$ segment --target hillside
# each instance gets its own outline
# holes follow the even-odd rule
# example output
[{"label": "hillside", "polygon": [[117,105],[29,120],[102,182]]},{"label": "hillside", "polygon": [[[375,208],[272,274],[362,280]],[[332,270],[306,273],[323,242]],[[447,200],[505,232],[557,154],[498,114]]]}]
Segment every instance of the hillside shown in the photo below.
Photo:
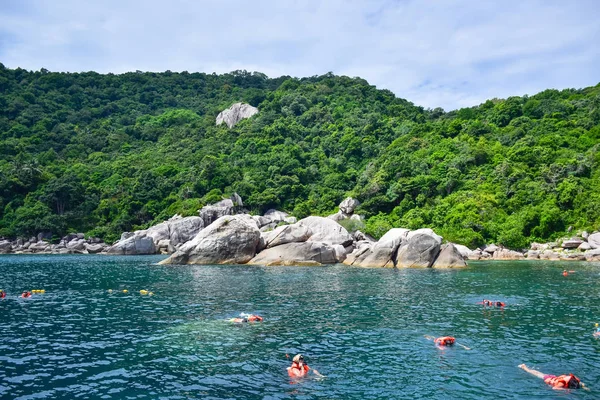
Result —
[{"label": "hillside", "polygon": [[[363,202],[358,212],[367,217],[367,232],[377,237],[392,227],[431,227],[449,240],[472,246],[492,241],[515,249],[535,240],[547,240],[564,235],[568,227],[591,230],[600,229],[600,85],[580,90],[548,90],[530,97],[512,97],[505,100],[489,100],[479,106],[446,113],[442,109],[426,110],[357,78],[328,75],[300,79],[285,77],[271,79],[260,73],[235,72],[223,75],[181,72],[109,74],[32,72],[0,66],[0,236],[14,237],[48,231],[58,236],[75,230],[110,241],[126,232],[178,214],[195,215],[198,208],[236,191],[254,213],[277,207],[301,218],[308,215],[326,215],[335,211],[338,203],[349,194]],[[259,108],[261,113],[230,128],[214,125],[218,112],[241,100]]]}]

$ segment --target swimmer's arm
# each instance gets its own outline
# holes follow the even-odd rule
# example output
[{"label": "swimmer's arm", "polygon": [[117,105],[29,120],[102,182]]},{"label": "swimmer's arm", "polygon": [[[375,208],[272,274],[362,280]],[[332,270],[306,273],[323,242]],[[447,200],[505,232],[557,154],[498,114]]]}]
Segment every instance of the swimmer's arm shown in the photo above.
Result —
[{"label": "swimmer's arm", "polygon": [[580,385],[582,389],[589,392],[591,391],[589,387],[582,382],[580,382]]},{"label": "swimmer's arm", "polygon": [[545,374],[542,373],[542,372],[529,368],[524,364],[520,364],[518,367],[531,374],[541,379],[543,379]]}]

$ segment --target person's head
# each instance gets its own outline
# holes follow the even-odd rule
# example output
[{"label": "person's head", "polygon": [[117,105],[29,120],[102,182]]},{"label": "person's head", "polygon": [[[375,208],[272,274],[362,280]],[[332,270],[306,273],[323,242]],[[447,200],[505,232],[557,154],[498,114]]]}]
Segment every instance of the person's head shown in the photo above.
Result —
[{"label": "person's head", "polygon": [[304,363],[304,359],[303,355],[299,354],[298,354],[293,358],[293,362],[299,364]]},{"label": "person's head", "polygon": [[570,374],[565,377],[565,379],[567,384],[566,386],[567,388],[576,389],[580,387],[580,379],[575,376],[576,375]]}]

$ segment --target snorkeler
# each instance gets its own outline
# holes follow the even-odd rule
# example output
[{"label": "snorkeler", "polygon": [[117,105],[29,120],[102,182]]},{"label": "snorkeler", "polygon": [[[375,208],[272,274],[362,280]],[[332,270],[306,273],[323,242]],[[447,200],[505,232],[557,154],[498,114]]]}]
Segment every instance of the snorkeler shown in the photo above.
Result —
[{"label": "snorkeler", "polygon": [[492,306],[501,307],[505,307],[506,304],[504,302],[498,301],[493,301],[484,299],[483,301],[478,304],[482,304],[485,306]]},{"label": "snorkeler", "polygon": [[261,322],[263,321],[263,317],[253,314],[249,314],[241,313],[239,318],[233,318],[228,321],[236,323],[257,322]]},{"label": "snorkeler", "polygon": [[305,376],[312,370],[314,374],[320,377],[325,377],[314,369],[312,369],[306,364],[305,364],[303,355],[298,354],[293,357],[292,364],[288,369],[287,367],[288,375],[293,378],[299,378]]},{"label": "snorkeler", "polygon": [[436,338],[432,336],[428,335],[423,336],[429,340],[433,340],[436,345],[441,348],[448,346],[452,346],[452,345],[456,344],[462,347],[466,350],[471,350],[470,348],[464,345],[457,342],[456,341],[454,337],[450,336],[444,336]]},{"label": "snorkeler", "polygon": [[455,338],[450,336],[445,336],[443,337],[439,337],[435,339],[434,338],[434,343],[439,346],[450,346],[454,344],[455,342]]},{"label": "snorkeler", "polygon": [[531,374],[539,378],[543,379],[546,384],[552,386],[552,388],[557,390],[582,388],[588,390],[586,386],[581,382],[579,378],[572,374],[559,375],[559,376],[543,374],[542,372],[529,368],[524,364],[520,364],[518,367]]}]

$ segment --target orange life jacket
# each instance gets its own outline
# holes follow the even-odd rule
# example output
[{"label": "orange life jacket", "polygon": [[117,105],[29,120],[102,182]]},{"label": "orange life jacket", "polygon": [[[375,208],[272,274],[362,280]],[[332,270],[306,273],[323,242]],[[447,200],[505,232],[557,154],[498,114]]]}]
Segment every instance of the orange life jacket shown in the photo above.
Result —
[{"label": "orange life jacket", "polygon": [[[554,387],[558,387],[567,389],[571,380],[574,379],[576,383],[575,388],[578,388],[580,385],[580,380],[575,375],[571,374],[566,375],[554,376],[550,376],[543,381],[548,384]],[[558,386],[561,385],[563,386]]]},{"label": "orange life jacket", "polygon": [[453,337],[448,336],[444,337],[436,338],[434,342],[436,344],[440,346],[446,346],[453,345],[455,341],[455,338]]},{"label": "orange life jacket", "polygon": [[291,367],[287,367],[289,377],[302,377],[306,375],[310,369],[308,365],[303,363],[302,367],[298,364],[300,363],[293,362]]},{"label": "orange life jacket", "polygon": [[247,319],[248,322],[257,322],[255,321],[261,322],[263,321],[263,317],[256,315],[250,315]]}]

